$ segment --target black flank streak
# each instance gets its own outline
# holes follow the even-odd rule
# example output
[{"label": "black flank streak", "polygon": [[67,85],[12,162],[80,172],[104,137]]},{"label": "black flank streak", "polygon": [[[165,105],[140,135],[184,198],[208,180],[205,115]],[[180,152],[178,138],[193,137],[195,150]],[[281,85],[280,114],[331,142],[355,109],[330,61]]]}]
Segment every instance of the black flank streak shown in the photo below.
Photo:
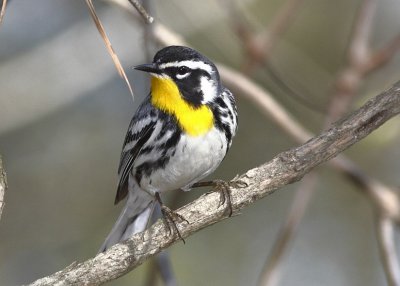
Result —
[{"label": "black flank streak", "polygon": [[[221,121],[221,113],[217,106],[216,108],[215,105],[212,109],[214,117],[214,124],[216,128],[225,133],[226,139],[227,137],[227,142],[231,142],[232,136],[232,134],[229,126]],[[227,150],[229,148],[229,144],[228,146]]]},{"label": "black flank streak", "polygon": [[[181,136],[181,131],[178,129],[174,129],[174,132],[168,140],[164,144],[160,144],[157,148],[159,150],[163,150],[162,155],[158,160],[154,161],[147,161],[136,167],[136,178],[139,183],[143,176],[143,175],[148,176],[153,172],[161,168],[164,168],[169,161],[172,156],[167,156],[167,153],[172,151],[177,144]],[[164,115],[169,117],[166,121],[166,125],[162,128],[168,130],[172,126],[173,122],[170,121],[174,119],[170,116]]]}]

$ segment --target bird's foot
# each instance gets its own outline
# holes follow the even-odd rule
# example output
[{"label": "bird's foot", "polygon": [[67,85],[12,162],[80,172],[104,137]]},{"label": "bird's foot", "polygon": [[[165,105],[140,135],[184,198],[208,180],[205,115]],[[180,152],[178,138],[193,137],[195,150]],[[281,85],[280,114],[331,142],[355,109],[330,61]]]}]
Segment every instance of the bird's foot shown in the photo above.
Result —
[{"label": "bird's foot", "polygon": [[189,221],[183,217],[183,216],[164,205],[161,200],[159,193],[156,193],[156,198],[160,205],[161,211],[161,212],[163,216],[164,223],[167,229],[168,229],[169,235],[173,235],[171,234],[175,233],[178,235],[179,239],[183,241],[184,244],[186,242],[185,241],[181,234],[177,225],[177,221],[180,221],[185,222],[189,225]]},{"label": "bird's foot", "polygon": [[220,198],[219,207],[225,205],[226,203],[226,211],[228,211],[230,217],[232,216],[233,212],[231,196],[230,188],[231,186],[231,182],[227,182],[222,180],[212,180],[214,181],[199,182],[192,185],[193,188],[200,187],[204,187],[209,186],[214,187],[216,191],[220,193]]}]

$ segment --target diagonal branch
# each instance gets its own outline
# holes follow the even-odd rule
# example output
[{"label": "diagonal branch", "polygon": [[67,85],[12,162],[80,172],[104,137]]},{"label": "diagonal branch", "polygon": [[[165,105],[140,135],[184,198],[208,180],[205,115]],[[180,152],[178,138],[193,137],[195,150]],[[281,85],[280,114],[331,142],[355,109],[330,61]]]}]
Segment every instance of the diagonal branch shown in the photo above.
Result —
[{"label": "diagonal branch", "polygon": [[153,23],[154,19],[153,17],[149,15],[149,14],[146,10],[140,3],[138,0],[128,0],[135,8],[140,14],[146,22],[148,24],[149,24]]},{"label": "diagonal branch", "polygon": [[[232,207],[235,214],[260,199],[287,185],[300,180],[307,173],[317,166],[329,160],[365,137],[391,118],[400,113],[400,82],[398,82],[390,89],[382,93],[369,101],[359,109],[335,124],[330,129],[311,139],[303,145],[279,154],[269,162],[248,171],[231,182]],[[59,285],[98,285],[121,276],[140,265],[146,260],[177,242],[179,238],[168,234],[163,222],[159,220],[147,230],[134,236],[125,242],[114,246],[110,250],[84,262],[72,265],[54,274],[36,281],[30,286]],[[227,218],[224,208],[219,206],[219,194],[215,192],[203,196],[178,210],[190,223],[178,223],[181,235],[185,238],[204,228]]]}]

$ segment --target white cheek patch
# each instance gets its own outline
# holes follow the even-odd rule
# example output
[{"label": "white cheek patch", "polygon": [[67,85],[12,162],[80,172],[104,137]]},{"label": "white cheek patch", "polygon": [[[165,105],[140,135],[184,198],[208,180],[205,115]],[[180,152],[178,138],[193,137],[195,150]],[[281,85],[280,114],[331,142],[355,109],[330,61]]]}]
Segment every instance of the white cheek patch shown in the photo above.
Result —
[{"label": "white cheek patch", "polygon": [[217,95],[217,88],[214,81],[211,80],[207,77],[203,76],[200,80],[200,88],[203,93],[203,103],[206,103],[213,102],[215,98]]},{"label": "white cheek patch", "polygon": [[183,75],[179,74],[176,75],[176,78],[180,80],[189,76],[190,74],[190,72],[188,72],[184,74]]}]

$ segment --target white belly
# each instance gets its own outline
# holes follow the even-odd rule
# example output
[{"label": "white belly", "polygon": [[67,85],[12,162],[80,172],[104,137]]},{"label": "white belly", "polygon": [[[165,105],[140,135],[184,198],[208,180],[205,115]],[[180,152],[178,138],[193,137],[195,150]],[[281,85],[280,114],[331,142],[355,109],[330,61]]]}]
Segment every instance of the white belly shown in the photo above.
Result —
[{"label": "white belly", "polygon": [[151,193],[180,189],[189,189],[192,184],[202,179],[214,171],[222,161],[226,153],[227,146],[225,140],[224,134],[213,127],[209,132],[203,135],[194,137],[187,135],[182,135],[176,151],[172,156],[164,169],[156,170],[150,177],[141,181],[142,188]]}]

